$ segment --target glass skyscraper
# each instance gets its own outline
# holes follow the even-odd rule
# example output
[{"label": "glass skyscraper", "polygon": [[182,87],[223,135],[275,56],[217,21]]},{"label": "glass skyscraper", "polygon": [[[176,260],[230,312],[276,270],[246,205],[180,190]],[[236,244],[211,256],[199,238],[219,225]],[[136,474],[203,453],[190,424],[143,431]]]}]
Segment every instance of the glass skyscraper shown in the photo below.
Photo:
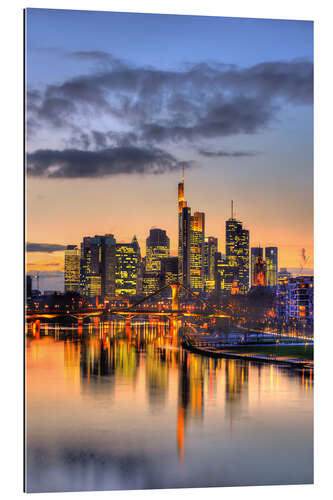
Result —
[{"label": "glass skyscraper", "polygon": [[64,292],[73,292],[80,293],[80,254],[79,250],[76,245],[68,245],[65,251],[64,279]]},{"label": "glass skyscraper", "polygon": [[138,265],[138,255],[136,246],[132,243],[118,243],[116,246],[116,259],[115,282],[115,296],[131,296],[136,295],[137,291]]},{"label": "glass skyscraper", "polygon": [[170,241],[165,230],[154,228],[150,230],[149,236],[146,240],[146,255],[145,268],[146,272],[154,272],[161,273],[161,259],[169,257],[170,251]]},{"label": "glass skyscraper", "polygon": [[204,245],[205,223],[205,214],[201,212],[195,212],[190,219],[190,288],[194,291],[201,292],[204,288]]},{"label": "glass skyscraper", "polygon": [[254,286],[255,270],[255,264],[257,260],[257,259],[260,255],[260,252],[263,250],[259,247],[252,247],[251,250],[251,271],[250,275],[251,279],[251,286]]},{"label": "glass skyscraper", "polygon": [[266,247],[265,250],[266,272],[267,272],[266,276],[267,286],[275,287],[277,284],[278,261],[278,248],[276,247]]},{"label": "glass skyscraper", "polygon": [[229,265],[233,267],[235,271],[234,280],[238,282],[239,293],[244,294],[248,292],[249,288],[249,231],[244,229],[241,221],[236,220],[233,216],[226,221],[226,259]]},{"label": "glass skyscraper", "polygon": [[205,291],[213,291],[215,288],[215,254],[218,250],[218,239],[214,237],[210,236],[205,238],[204,243],[204,275]]},{"label": "glass skyscraper", "polygon": [[94,237],[84,237],[81,246],[80,275],[80,287],[82,295],[88,298],[92,298],[101,295],[101,261],[102,257],[101,240],[100,236],[95,235]]}]

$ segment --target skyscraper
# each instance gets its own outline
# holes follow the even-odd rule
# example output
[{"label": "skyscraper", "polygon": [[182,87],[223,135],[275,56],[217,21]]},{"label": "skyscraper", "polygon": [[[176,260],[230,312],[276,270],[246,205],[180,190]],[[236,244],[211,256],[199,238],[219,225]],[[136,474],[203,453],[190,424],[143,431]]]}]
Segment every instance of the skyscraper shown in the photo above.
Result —
[{"label": "skyscraper", "polygon": [[166,285],[173,284],[178,282],[178,258],[176,257],[169,257],[162,260],[161,272],[162,276],[162,285]]},{"label": "skyscraper", "polygon": [[227,259],[223,259],[220,252],[215,252],[215,289],[219,294],[226,295],[230,295],[232,291],[233,286],[235,282],[235,277],[237,278],[238,275],[237,270],[237,263],[234,261],[228,261]]},{"label": "skyscraper", "polygon": [[143,268],[143,267],[141,255],[141,251],[140,248],[136,235],[134,235],[132,240],[132,244],[136,252],[137,256],[137,294],[140,294],[142,291]]},{"label": "skyscraper", "polygon": [[190,276],[190,225],[191,211],[190,207],[187,207],[187,203],[184,199],[184,167],[183,170],[182,182],[178,184],[178,268],[179,282],[185,286],[189,286]]},{"label": "skyscraper", "polygon": [[95,235],[94,237],[84,237],[81,246],[80,275],[80,286],[81,294],[88,298],[100,297],[101,293],[101,261],[102,257],[101,240],[100,236]]},{"label": "skyscraper", "polygon": [[266,263],[263,259],[262,254],[263,256],[263,249],[259,247],[259,254],[257,258],[256,259],[254,266],[254,278],[252,287],[253,286],[267,286],[266,269]]},{"label": "skyscraper", "polygon": [[215,254],[218,250],[218,239],[214,237],[210,236],[205,238],[204,243],[204,276],[205,290],[210,291],[214,290],[215,286]]},{"label": "skyscraper", "polygon": [[278,261],[278,248],[276,247],[266,247],[265,250],[265,258],[267,270],[267,286],[275,287],[277,284]]},{"label": "skyscraper", "polygon": [[65,251],[64,279],[64,288],[65,292],[73,292],[80,293],[80,255],[79,250],[76,245],[68,245]]},{"label": "skyscraper", "polygon": [[115,294],[115,278],[116,256],[116,241],[113,234],[107,234],[101,238],[101,263],[100,267],[101,273],[101,293],[103,300],[112,298]]},{"label": "skyscraper", "polygon": [[249,288],[249,231],[244,229],[241,221],[236,220],[233,215],[233,206],[232,204],[231,217],[226,222],[226,259],[229,265],[230,265],[234,268],[235,272],[234,280],[238,281],[239,294],[244,294],[248,292]]},{"label": "skyscraper", "polygon": [[260,254],[261,248],[259,247],[252,247],[251,250],[251,286],[254,286],[255,269],[255,265],[256,261]]},{"label": "skyscraper", "polygon": [[116,246],[116,260],[115,283],[115,296],[131,296],[136,295],[137,291],[138,263],[138,257],[136,245],[132,243],[118,243]]},{"label": "skyscraper", "polygon": [[190,288],[195,291],[200,292],[204,290],[204,245],[205,223],[205,214],[201,212],[195,212],[190,219]]},{"label": "skyscraper", "polygon": [[182,212],[179,218],[180,225],[181,243],[178,255],[179,277],[179,282],[188,288],[190,285],[190,255],[191,233],[191,208],[186,206],[182,208]]},{"label": "skyscraper", "polygon": [[149,236],[146,240],[146,263],[145,268],[146,272],[161,272],[161,262],[163,258],[169,257],[170,251],[170,241],[165,230],[154,228],[150,230]]}]

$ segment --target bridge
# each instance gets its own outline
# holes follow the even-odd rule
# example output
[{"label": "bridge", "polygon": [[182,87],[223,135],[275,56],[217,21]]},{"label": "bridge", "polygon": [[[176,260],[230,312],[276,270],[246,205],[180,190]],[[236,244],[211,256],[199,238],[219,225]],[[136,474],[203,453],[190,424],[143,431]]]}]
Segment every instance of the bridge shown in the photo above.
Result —
[{"label": "bridge", "polygon": [[[26,312],[26,319],[29,320],[42,319],[40,318],[51,319],[61,317],[72,317],[82,321],[84,317],[99,316],[108,313],[114,315],[125,317],[129,319],[136,316],[162,316],[173,317],[178,316],[203,318],[230,318],[230,316],[217,309],[188,288],[178,283],[164,285],[157,291],[152,293],[126,308],[113,308],[109,307],[80,309],[76,310],[69,309],[63,310],[56,309],[38,310],[28,309]],[[171,309],[166,308],[157,310],[153,308],[146,308],[150,300],[155,298],[162,294],[169,289],[171,289]],[[180,291],[182,290],[201,304],[201,311],[192,311],[188,309],[180,308]]]}]

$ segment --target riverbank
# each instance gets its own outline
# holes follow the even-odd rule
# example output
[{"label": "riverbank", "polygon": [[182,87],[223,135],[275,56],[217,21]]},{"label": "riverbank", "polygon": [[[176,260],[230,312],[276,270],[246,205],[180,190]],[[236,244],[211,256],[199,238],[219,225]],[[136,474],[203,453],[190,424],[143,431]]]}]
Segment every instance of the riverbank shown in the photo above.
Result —
[{"label": "riverbank", "polygon": [[299,367],[309,369],[313,369],[313,345],[290,344],[254,345],[231,345],[215,347],[207,345],[203,346],[198,345],[187,335],[183,341],[183,347],[194,353],[215,358],[223,358],[240,359],[248,361],[253,361],[263,363],[270,363],[286,365],[292,367]]}]

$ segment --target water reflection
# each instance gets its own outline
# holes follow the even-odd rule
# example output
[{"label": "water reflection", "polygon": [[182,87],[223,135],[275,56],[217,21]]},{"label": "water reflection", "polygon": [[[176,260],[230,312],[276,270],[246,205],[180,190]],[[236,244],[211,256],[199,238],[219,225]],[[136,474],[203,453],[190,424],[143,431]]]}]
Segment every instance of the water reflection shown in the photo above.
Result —
[{"label": "water reflection", "polygon": [[[121,321],[102,321],[97,317],[88,323],[59,324],[29,323],[27,334],[27,482],[29,491],[61,491],[76,490],[211,486],[243,484],[287,484],[312,482],[312,375],[303,370],[299,372],[274,365],[256,365],[245,361],[205,358],[180,349],[178,338],[179,320]],[[228,471],[226,476],[221,476],[221,469]],[[128,473],[122,474],[124,466]]]}]

